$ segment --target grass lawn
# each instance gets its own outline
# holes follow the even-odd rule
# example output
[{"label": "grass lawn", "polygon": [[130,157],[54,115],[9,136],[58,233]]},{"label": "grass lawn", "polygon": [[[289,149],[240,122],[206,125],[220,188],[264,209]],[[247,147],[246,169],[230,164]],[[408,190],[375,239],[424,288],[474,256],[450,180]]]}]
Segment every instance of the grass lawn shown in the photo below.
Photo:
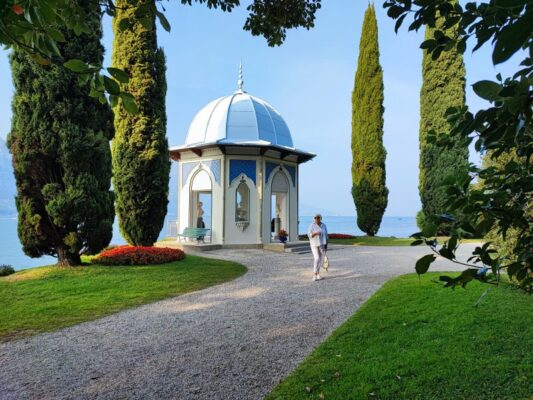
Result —
[{"label": "grass lawn", "polygon": [[476,283],[469,284],[466,289],[444,289],[429,280],[440,274],[432,273],[424,276],[420,285],[416,275],[406,275],[388,282],[322,344],[286,379],[268,396],[267,400],[280,399],[460,399],[533,399],[533,297],[510,287],[492,287],[476,308],[475,303],[489,286]]},{"label": "grass lawn", "polygon": [[52,266],[24,270],[0,279],[0,341],[5,341],[56,329],[101,317],[126,308],[137,306],[222,283],[240,276],[246,272],[246,268],[237,263],[188,255],[185,260],[166,264],[150,266],[129,266],[115,267],[90,265],[72,268],[60,268]]}]

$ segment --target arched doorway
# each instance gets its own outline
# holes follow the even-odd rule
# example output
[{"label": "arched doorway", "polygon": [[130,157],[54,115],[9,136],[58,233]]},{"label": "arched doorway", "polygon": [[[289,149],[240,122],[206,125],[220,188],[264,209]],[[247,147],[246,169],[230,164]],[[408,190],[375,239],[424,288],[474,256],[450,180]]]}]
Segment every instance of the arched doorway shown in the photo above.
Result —
[{"label": "arched doorway", "polygon": [[212,228],[212,183],[209,174],[204,170],[199,170],[194,176],[191,182],[189,222],[189,227],[204,227],[210,229]]},{"label": "arched doorway", "polygon": [[282,229],[288,232],[289,230],[289,184],[288,179],[282,171],[278,171],[275,175],[272,181],[271,194],[271,229],[272,235],[271,239],[276,239],[278,232]]}]

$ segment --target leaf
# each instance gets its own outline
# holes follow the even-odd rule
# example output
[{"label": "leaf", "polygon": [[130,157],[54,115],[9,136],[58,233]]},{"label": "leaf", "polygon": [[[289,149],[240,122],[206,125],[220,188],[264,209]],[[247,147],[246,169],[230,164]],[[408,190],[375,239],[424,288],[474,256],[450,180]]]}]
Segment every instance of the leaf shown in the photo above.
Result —
[{"label": "leaf", "polygon": [[410,246],[417,246],[424,243],[424,240],[420,239],[416,240],[410,243]]},{"label": "leaf", "polygon": [[54,40],[58,42],[65,42],[66,39],[65,38],[63,34],[60,30],[53,28],[47,30],[47,34]]},{"label": "leaf", "polygon": [[454,254],[448,247],[443,247],[439,250],[439,254],[443,257],[448,259],[451,260],[455,259],[455,255]]},{"label": "leaf", "polygon": [[41,1],[38,8],[37,7],[37,11],[40,16],[42,20],[48,24],[50,24],[54,22],[56,18],[56,14],[54,10],[47,2],[43,1]]},{"label": "leaf", "polygon": [[138,112],[138,107],[133,97],[134,96],[129,95],[129,96],[124,93],[120,93],[120,97],[122,101],[122,103],[124,107],[129,114],[137,114]]},{"label": "leaf", "polygon": [[[519,7],[523,7],[525,3],[524,0],[495,0],[495,1],[494,5],[499,8],[502,8],[511,9]],[[528,2],[531,4],[531,1]]]},{"label": "leaf", "polygon": [[118,104],[118,101],[119,97],[115,95],[110,95],[109,98],[110,103],[113,108]]},{"label": "leaf", "polygon": [[86,72],[90,70],[89,66],[84,62],[82,60],[76,59],[73,59],[69,60],[63,64],[66,68],[71,70],[71,71],[80,73],[82,72]]},{"label": "leaf", "polygon": [[415,268],[417,274],[421,275],[427,272],[432,262],[434,262],[436,258],[436,256],[432,254],[428,254],[419,259],[416,263]]},{"label": "leaf", "polygon": [[172,31],[171,30],[171,26],[166,17],[162,12],[158,11],[156,11],[156,14],[159,19],[160,22],[162,27],[168,32]]},{"label": "leaf", "polygon": [[420,48],[423,49],[433,49],[436,45],[437,43],[435,39],[428,39],[421,43]]},{"label": "leaf", "polygon": [[502,89],[502,86],[495,82],[485,80],[474,83],[472,86],[475,93],[480,97],[486,100],[493,101],[498,98],[498,96]]},{"label": "leaf", "polygon": [[109,94],[115,95],[119,95],[120,93],[120,87],[118,83],[114,80],[106,76],[104,76],[104,86],[106,90]]},{"label": "leaf", "polygon": [[533,24],[533,12],[526,12],[523,16],[514,23],[504,28],[496,37],[492,57],[493,62],[495,65],[503,62],[507,60],[527,42],[531,34],[531,27]]},{"label": "leaf", "polygon": [[404,20],[407,15],[408,14],[403,14],[405,15],[401,15],[397,20],[395,24],[395,33],[398,33],[398,31],[402,24]]},{"label": "leaf", "polygon": [[129,81],[129,77],[127,73],[122,70],[117,68],[110,67],[106,69],[116,80],[122,83],[128,83]]}]

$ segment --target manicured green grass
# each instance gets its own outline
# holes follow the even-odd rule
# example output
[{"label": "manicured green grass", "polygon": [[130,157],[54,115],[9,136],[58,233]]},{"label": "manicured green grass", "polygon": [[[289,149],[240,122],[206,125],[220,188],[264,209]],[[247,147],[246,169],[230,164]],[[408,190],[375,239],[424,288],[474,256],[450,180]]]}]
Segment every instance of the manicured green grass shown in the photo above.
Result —
[{"label": "manicured green grass", "polygon": [[232,262],[202,258],[188,254],[185,260],[166,264],[150,266],[126,266],[116,267],[91,265],[72,268],[60,268],[53,266],[24,270],[0,279],[0,342],[56,329],[94,319],[128,308],[197,290],[231,280],[244,274],[246,270],[245,266]]},{"label": "manicured green grass", "polygon": [[328,242],[332,244],[354,245],[375,246],[409,246],[414,239],[410,238],[383,237],[377,237],[359,236],[354,238],[348,239],[329,239]]},{"label": "manicured green grass", "polygon": [[[329,239],[329,243],[334,244],[352,245],[373,246],[409,246],[415,240],[412,238],[380,237],[378,236],[373,237],[363,236],[359,236],[354,238],[348,239]],[[460,242],[463,243],[476,243],[482,241],[479,239],[465,239]],[[440,243],[448,239],[443,237],[438,237]]]},{"label": "manicured green grass", "polygon": [[533,297],[508,286],[492,287],[476,306],[482,293],[490,286],[477,283],[468,284],[467,289],[445,289],[430,281],[440,274],[425,274],[420,284],[416,275],[406,275],[388,282],[322,344],[285,380],[268,396],[268,400],[279,399],[295,400],[302,399],[459,399],[532,399],[533,393]]}]

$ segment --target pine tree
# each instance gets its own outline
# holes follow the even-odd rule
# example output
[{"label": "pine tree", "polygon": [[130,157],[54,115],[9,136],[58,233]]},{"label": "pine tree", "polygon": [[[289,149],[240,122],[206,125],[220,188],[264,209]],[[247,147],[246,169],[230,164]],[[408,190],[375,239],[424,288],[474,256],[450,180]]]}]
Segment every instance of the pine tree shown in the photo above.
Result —
[{"label": "pine tree", "polygon": [[[158,50],[154,16],[148,21],[136,18],[135,11],[140,7],[155,7],[154,0],[116,0],[117,11],[113,26],[115,35],[112,61],[114,66],[123,69],[131,77],[126,85],[129,92],[134,96],[139,109],[138,113],[134,115],[128,113],[120,103],[115,109],[115,123],[116,135],[112,145],[113,153],[113,182],[117,200],[116,205],[121,233],[128,243],[135,245],[151,245],[156,241],[163,226],[167,210],[170,163],[166,133],[166,122],[165,101],[166,91],[165,68],[165,58],[162,48]],[[124,27],[121,23],[122,19],[130,22]]]},{"label": "pine tree", "polygon": [[[450,177],[461,173],[465,173],[468,166],[468,147],[465,141],[458,137],[453,148],[442,148],[436,144],[427,142],[428,133],[432,131],[436,133],[446,133],[450,131],[450,126],[445,116],[446,110],[450,107],[461,107],[465,105],[465,69],[462,55],[454,49],[442,53],[435,61],[425,50],[423,57],[423,83],[421,91],[420,132],[419,192],[422,204],[422,211],[426,220],[433,215],[442,214],[449,212],[444,204],[446,200],[445,183]],[[433,39],[435,29],[443,29],[438,20],[436,28],[426,28],[425,39]],[[440,226],[439,233],[446,233],[446,226]],[[448,32],[449,36],[453,32]]]},{"label": "pine tree", "polygon": [[360,229],[370,236],[374,236],[379,229],[387,203],[388,190],[385,183],[385,165],[386,151],[382,143],[384,106],[383,108],[384,91],[382,71],[379,61],[378,30],[374,7],[370,4],[365,13],[360,42],[358,63],[352,99],[352,175],[353,183],[352,194],[357,212],[357,223]]},{"label": "pine tree", "polygon": [[[12,128],[7,141],[12,155],[17,188],[18,232],[25,253],[32,258],[47,255],[57,256],[59,265],[80,265],[80,252],[96,253],[108,245],[111,239],[114,216],[113,194],[110,190],[111,176],[111,157],[109,143],[113,136],[113,115],[109,107],[88,96],[89,84],[81,82],[78,76],[57,65],[44,66],[37,64],[24,52],[15,50],[10,58],[15,90],[12,105],[13,113]],[[66,41],[59,46],[64,59],[83,59],[95,65],[101,64],[104,51],[100,41],[102,35],[100,10],[98,4],[86,2],[84,6],[90,31],[79,36],[65,31]]]}]

